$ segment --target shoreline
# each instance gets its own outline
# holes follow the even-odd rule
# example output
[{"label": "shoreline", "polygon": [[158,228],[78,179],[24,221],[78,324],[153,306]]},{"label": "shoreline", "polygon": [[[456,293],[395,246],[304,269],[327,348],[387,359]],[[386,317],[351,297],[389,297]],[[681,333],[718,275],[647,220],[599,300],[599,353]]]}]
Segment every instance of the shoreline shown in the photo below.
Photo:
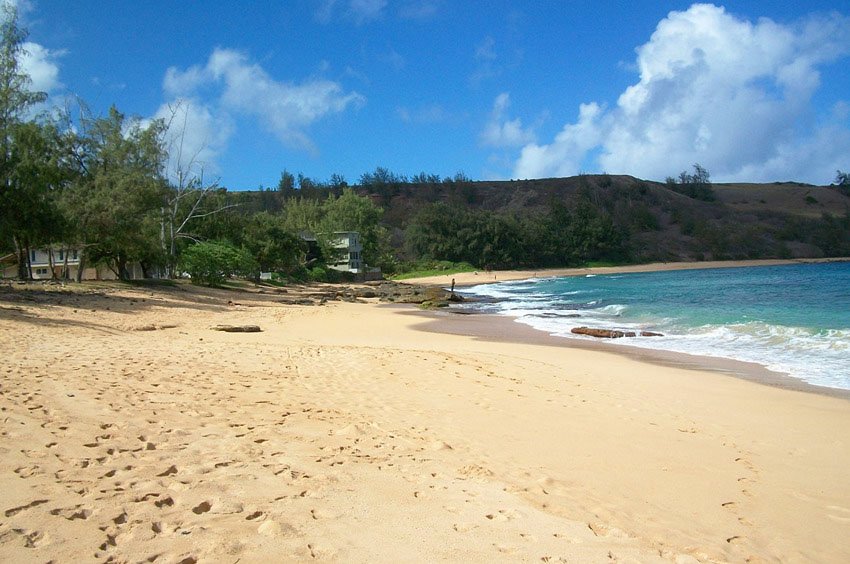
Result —
[{"label": "shoreline", "polygon": [[[846,486],[850,416],[846,400],[755,383],[695,367],[651,362],[603,347],[545,346],[543,333],[505,319],[421,312],[368,299],[327,298],[324,288],[259,289],[239,292],[183,286],[176,288],[127,287],[96,291],[0,292],[0,341],[9,345],[3,364],[0,488],[5,492],[0,534],[0,560],[205,560],[366,561],[638,561],[643,562],[848,561],[850,547],[840,542],[850,521],[850,491]],[[469,336],[469,323],[507,334],[504,342]],[[420,330],[433,321],[452,323],[459,336]],[[261,332],[230,333],[212,330],[219,325],[257,325]]]},{"label": "shoreline", "polygon": [[779,372],[773,371],[761,364],[724,357],[715,357],[619,344],[615,345],[604,340],[594,340],[557,336],[518,322],[513,318],[487,313],[459,314],[448,311],[432,311],[410,310],[406,313],[429,319],[414,328],[422,331],[442,334],[466,336],[483,341],[522,344],[530,344],[562,348],[603,352],[654,365],[725,375],[769,387],[814,394],[850,401],[850,390],[812,384],[801,379]]},{"label": "shoreline", "polygon": [[801,264],[819,264],[839,262],[850,262],[850,257],[832,257],[830,258],[795,259],[766,259],[750,260],[653,263],[605,267],[563,268],[557,269],[481,271],[450,274],[400,280],[396,282],[416,285],[449,287],[454,279],[456,288],[460,288],[478,285],[541,278],[580,276],[591,274],[619,274],[726,268],[738,268],[768,266],[779,266]]},{"label": "shoreline", "polygon": [[[480,323],[466,323],[468,333],[476,337],[510,343],[514,335],[526,342],[536,342],[553,346],[564,346],[589,350],[600,350],[655,364],[727,374],[764,385],[846,399],[850,399],[850,390],[814,384],[788,374],[771,370],[761,363],[727,357],[702,355],[629,345],[622,339],[616,345],[603,339],[593,340],[564,336],[556,336],[497,314],[476,312],[469,315],[446,314],[453,317],[468,317],[485,316],[489,321]],[[555,277],[661,272],[691,270],[822,264],[850,262],[850,257],[817,259],[722,261],[671,263],[655,263],[614,267],[555,269],[536,271],[501,271],[488,273],[483,276],[493,276],[494,280],[480,279],[483,273],[470,273],[415,279],[415,284],[443,286],[444,282],[434,280],[455,277],[455,289],[461,290],[470,286]],[[455,334],[466,334],[450,326],[463,326],[464,322],[451,321],[439,315],[434,318],[434,324],[425,330]]]}]

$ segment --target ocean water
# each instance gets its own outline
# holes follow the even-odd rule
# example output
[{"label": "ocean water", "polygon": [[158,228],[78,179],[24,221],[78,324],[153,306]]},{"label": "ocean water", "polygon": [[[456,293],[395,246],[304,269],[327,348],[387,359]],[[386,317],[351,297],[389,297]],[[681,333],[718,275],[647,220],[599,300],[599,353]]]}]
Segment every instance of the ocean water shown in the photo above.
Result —
[{"label": "ocean water", "polygon": [[613,346],[626,345],[755,362],[775,371],[821,386],[850,389],[850,262],[759,267],[733,268],[537,279],[477,286],[465,289],[463,293],[486,299],[482,302],[462,306],[513,317],[518,321],[556,336],[591,339],[570,334],[572,328],[582,326],[663,333],[665,337],[608,339]]}]

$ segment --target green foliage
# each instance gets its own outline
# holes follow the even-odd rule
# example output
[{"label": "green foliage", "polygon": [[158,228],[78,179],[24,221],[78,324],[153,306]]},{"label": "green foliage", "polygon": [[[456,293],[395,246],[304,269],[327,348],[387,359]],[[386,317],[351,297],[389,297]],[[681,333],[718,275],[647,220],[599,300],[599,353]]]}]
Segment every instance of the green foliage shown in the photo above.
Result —
[{"label": "green foliage", "polygon": [[243,246],[257,261],[260,271],[288,273],[296,270],[300,267],[302,258],[306,250],[306,243],[294,233],[286,230],[282,217],[262,212],[253,216],[248,220],[243,232]]},{"label": "green foliage", "polygon": [[850,173],[837,170],[836,173],[836,177],[834,183],[835,187],[838,191],[846,196],[850,197]]},{"label": "green foliage", "polygon": [[[6,159],[6,180],[0,192],[0,237],[5,243],[1,246],[8,247],[13,242],[24,251],[35,245],[45,245],[54,242],[53,238],[64,234],[66,227],[58,202],[58,195],[67,177],[67,171],[62,162],[62,155],[58,131],[50,124],[40,124],[32,122],[14,124],[10,129],[11,141]],[[26,261],[20,261],[19,277],[30,278]]]},{"label": "green foliage", "polygon": [[401,266],[402,272],[393,276],[392,279],[399,280],[432,276],[448,275],[457,273],[468,272],[472,272],[477,270],[475,266],[465,262],[456,263],[448,261],[434,261],[420,260],[412,263],[408,263]]},{"label": "green foliage", "polygon": [[312,229],[319,239],[323,251],[329,259],[333,253],[332,243],[335,232],[352,231],[358,232],[363,249],[363,260],[368,264],[381,266],[382,258],[388,247],[388,235],[386,229],[379,224],[384,210],[375,204],[367,197],[357,195],[351,188],[344,188],[342,194],[338,197],[331,196],[321,205],[321,217],[316,228]]},{"label": "green foliage", "polygon": [[698,164],[693,164],[694,174],[688,174],[687,171],[682,171],[677,179],[670,177],[666,179],[667,186],[672,190],[694,199],[710,202],[716,201],[716,196],[711,186],[710,175],[708,171]]},{"label": "green foliage", "polygon": [[287,201],[282,211],[282,224],[285,229],[293,233],[314,233],[319,230],[320,223],[323,216],[322,204],[316,200],[301,198],[294,198]]},{"label": "green foliage", "polygon": [[156,121],[144,127],[139,119],[129,119],[112,107],[108,117],[86,120],[80,141],[83,152],[79,154],[79,172],[67,194],[70,219],[77,228],[77,239],[86,243],[86,253],[111,267],[122,280],[127,278],[126,266],[129,261],[151,259],[159,245],[156,220],[166,193],[166,184],[162,173],[166,156],[162,141],[163,122]]},{"label": "green foliage", "polygon": [[220,286],[231,276],[256,277],[259,271],[257,263],[247,251],[237,248],[226,242],[205,242],[196,244],[184,250],[181,256],[181,268],[190,275],[193,285]]},{"label": "green foliage", "polygon": [[428,260],[446,260],[454,262],[466,262],[481,268],[512,268],[520,266],[561,266],[602,259],[621,260],[627,257],[624,236],[615,226],[609,214],[598,208],[582,197],[571,207],[559,200],[552,201],[548,214],[518,218],[514,215],[483,211],[473,211],[467,208],[440,203],[425,206],[413,217],[405,233],[409,254]]},{"label": "green foliage", "polygon": [[28,250],[30,244],[41,243],[46,233],[45,227],[54,221],[55,200],[50,196],[52,169],[56,168],[55,154],[50,132],[34,123],[24,123],[25,116],[32,106],[47,99],[45,92],[30,92],[31,78],[20,66],[21,56],[25,54],[25,43],[28,33],[18,25],[18,12],[15,4],[4,1],[0,15],[0,249],[16,248],[19,256],[19,277],[29,279]]}]

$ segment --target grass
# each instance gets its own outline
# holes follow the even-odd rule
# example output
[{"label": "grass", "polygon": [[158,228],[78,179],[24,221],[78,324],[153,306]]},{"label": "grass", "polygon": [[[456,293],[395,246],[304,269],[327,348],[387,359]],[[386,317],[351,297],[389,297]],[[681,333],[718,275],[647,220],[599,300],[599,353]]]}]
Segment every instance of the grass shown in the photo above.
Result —
[{"label": "grass", "polygon": [[423,267],[394,275],[390,277],[393,280],[402,280],[414,278],[440,276],[466,272],[473,272],[479,269],[467,263],[454,263],[444,261],[429,265],[423,265]]}]

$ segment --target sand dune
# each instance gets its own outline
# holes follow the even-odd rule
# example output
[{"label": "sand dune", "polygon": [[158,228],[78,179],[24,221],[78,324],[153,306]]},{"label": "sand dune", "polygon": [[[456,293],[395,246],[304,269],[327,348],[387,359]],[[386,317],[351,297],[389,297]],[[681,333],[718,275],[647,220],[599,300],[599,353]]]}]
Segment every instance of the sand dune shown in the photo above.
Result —
[{"label": "sand dune", "polygon": [[[714,373],[655,366],[608,353],[542,345],[497,343],[415,330],[425,319],[399,308],[363,303],[338,303],[309,307],[282,304],[278,295],[238,294],[209,290],[138,290],[86,294],[5,292],[0,295],[0,418],[0,561],[161,561],[165,562],[292,561],[540,561],[544,562],[663,561],[845,561],[849,560],[850,494],[845,472],[850,465],[850,404],[846,400],[767,387]],[[215,324],[259,324],[262,333],[225,333],[209,330]]]}]

